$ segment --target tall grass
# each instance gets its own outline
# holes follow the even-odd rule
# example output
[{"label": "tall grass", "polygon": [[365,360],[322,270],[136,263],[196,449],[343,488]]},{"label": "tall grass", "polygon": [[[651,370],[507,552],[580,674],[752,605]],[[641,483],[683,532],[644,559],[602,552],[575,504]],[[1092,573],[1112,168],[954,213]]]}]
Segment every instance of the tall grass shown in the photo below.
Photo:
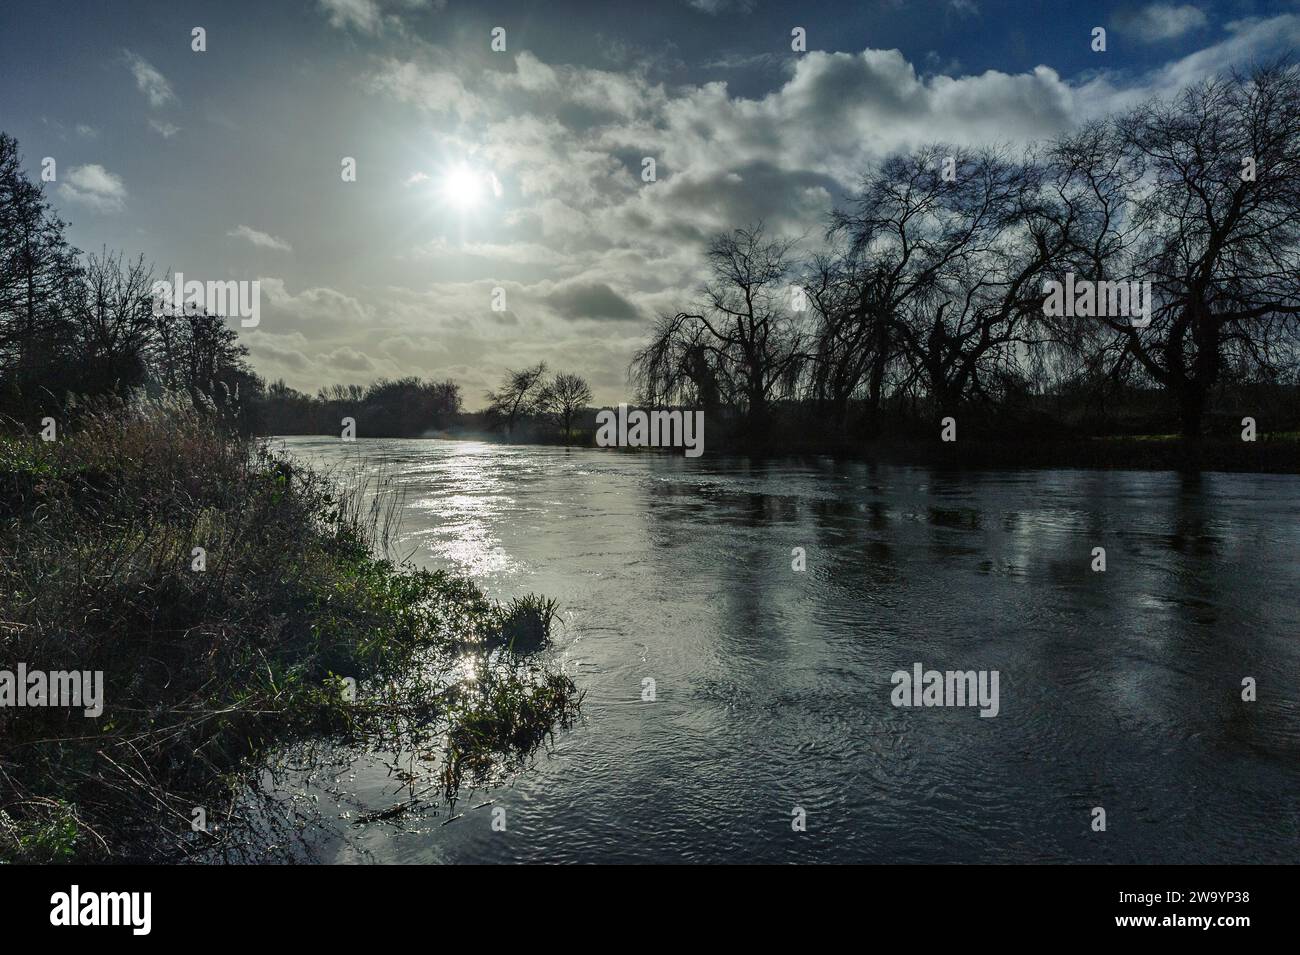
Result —
[{"label": "tall grass", "polygon": [[[233,812],[269,750],[300,740],[334,740],[426,750],[442,743],[428,770],[452,799],[463,778],[527,760],[557,727],[570,725],[580,698],[572,681],[522,655],[548,637],[555,606],[539,598],[506,609],[496,605],[466,580],[393,562],[385,554],[397,513],[393,497],[362,486],[343,494],[322,477],[228,433],[178,400],[116,402],[84,410],[75,429],[49,444],[29,435],[0,439],[0,669],[104,671],[104,713],[97,720],[67,708],[0,708],[0,860],[176,859],[211,850],[214,841],[246,842],[261,823]],[[469,687],[453,677],[452,661],[469,657],[491,663]],[[194,807],[224,819],[222,835],[193,831]],[[204,548],[206,567],[194,570],[195,548]]]}]

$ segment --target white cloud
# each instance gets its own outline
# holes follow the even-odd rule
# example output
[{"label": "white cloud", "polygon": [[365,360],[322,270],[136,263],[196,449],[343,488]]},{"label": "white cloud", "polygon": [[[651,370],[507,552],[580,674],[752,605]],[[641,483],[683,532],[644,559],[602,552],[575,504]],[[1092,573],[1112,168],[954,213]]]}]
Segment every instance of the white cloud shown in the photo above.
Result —
[{"label": "white cloud", "polygon": [[150,118],[149,123],[151,128],[165,139],[169,139],[180,132],[180,128],[172,123]]},{"label": "white cloud", "polygon": [[381,0],[318,0],[320,7],[327,16],[331,26],[344,30],[350,29],[366,34],[374,35],[386,30],[402,33],[406,25],[399,14],[387,11],[386,7],[409,11],[430,8],[443,9],[446,0],[390,0],[386,3]]},{"label": "white cloud", "polygon": [[292,251],[291,245],[286,241],[266,233],[241,224],[235,229],[227,233],[228,236],[243,239],[257,247],[288,252]]},{"label": "white cloud", "polygon": [[757,0],[687,0],[689,6],[701,12],[715,16],[725,12],[746,14],[752,12]]},{"label": "white cloud", "polygon": [[151,107],[159,108],[177,99],[167,79],[153,66],[137,54],[127,50],[125,54],[126,62],[135,79],[137,87],[147,97]]},{"label": "white cloud", "polygon": [[523,242],[503,243],[469,242],[454,243],[441,236],[415,247],[410,254],[415,258],[445,258],[451,256],[461,255],[490,261],[523,265],[544,265],[552,267],[563,267],[568,260],[563,253],[543,243]]},{"label": "white cloud", "polygon": [[340,333],[360,333],[377,318],[374,309],[354,297],[329,288],[314,287],[292,294],[282,279],[261,277],[259,281],[264,305],[269,317],[264,317],[259,330],[288,330],[299,331],[307,327],[316,335],[326,337]]},{"label": "white cloud", "polygon": [[433,112],[455,112],[462,120],[482,111],[482,103],[476,95],[468,91],[458,75],[450,70],[424,69],[414,63],[389,58],[366,80],[370,91],[387,93],[399,100]]},{"label": "white cloud", "polygon": [[1133,107],[1153,96],[1167,97],[1192,84],[1235,67],[1289,53],[1300,45],[1300,16],[1287,14],[1265,19],[1245,19],[1225,24],[1226,37],[1218,42],[1154,69],[1137,81],[1121,85],[1108,74],[1103,74],[1078,87],[1077,94],[1082,119],[1098,116],[1111,111]]},{"label": "white cloud", "polygon": [[338,347],[321,357],[327,364],[335,368],[354,373],[359,372],[373,373],[376,367],[374,362],[367,354],[347,345]]},{"label": "white cloud", "polygon": [[375,33],[380,25],[382,16],[379,5],[375,0],[320,0],[320,5],[328,15],[330,24],[339,29],[354,28],[367,33]]},{"label": "white cloud", "polygon": [[1153,43],[1177,38],[1191,31],[1206,26],[1208,21],[1205,13],[1192,4],[1177,5],[1169,3],[1154,3],[1138,10],[1117,17],[1117,23],[1121,31],[1131,33],[1142,42]]},{"label": "white cloud", "polygon": [[66,175],[59,189],[59,193],[65,200],[86,206],[100,213],[117,213],[124,208],[127,193],[121,178],[97,164],[90,164],[72,168]]}]

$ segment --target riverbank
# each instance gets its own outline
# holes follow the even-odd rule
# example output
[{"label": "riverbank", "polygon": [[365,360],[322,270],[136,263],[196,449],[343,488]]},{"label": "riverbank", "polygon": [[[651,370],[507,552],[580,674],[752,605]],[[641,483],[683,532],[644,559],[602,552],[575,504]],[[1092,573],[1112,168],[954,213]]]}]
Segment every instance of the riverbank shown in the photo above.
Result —
[{"label": "riverbank", "polygon": [[425,786],[452,800],[462,784],[524,765],[552,734],[575,719],[581,695],[569,677],[528,657],[549,635],[555,604],[537,597],[497,605],[466,579],[404,565],[385,556],[389,529],[400,502],[382,488],[361,486],[341,494],[327,479],[231,435],[179,402],[104,405],[51,443],[34,436],[0,437],[0,671],[0,755],[0,861],[174,861],[188,858],[271,859],[284,845],[246,800],[268,752],[301,743],[332,742],[413,754]]}]

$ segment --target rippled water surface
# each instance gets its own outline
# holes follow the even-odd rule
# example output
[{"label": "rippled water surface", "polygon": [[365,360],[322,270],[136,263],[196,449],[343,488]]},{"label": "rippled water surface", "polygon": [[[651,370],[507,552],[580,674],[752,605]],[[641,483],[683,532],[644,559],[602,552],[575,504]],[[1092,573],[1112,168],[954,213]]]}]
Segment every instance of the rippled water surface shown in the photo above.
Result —
[{"label": "rippled water surface", "polygon": [[[473,810],[449,825],[367,826],[339,856],[391,862],[526,861],[1204,862],[1296,861],[1300,852],[1300,478],[1285,476],[1055,470],[958,473],[821,460],[768,463],[448,441],[288,438],[290,453],[349,473],[384,470],[405,492],[400,550],[419,564],[462,570],[498,599],[534,591],[558,598],[566,621],[550,651],[586,691],[585,723],[558,737],[554,752],[490,797],[506,810],[507,832],[492,832],[488,810]],[[928,668],[1000,671],[1000,713],[983,719],[975,709],[892,707],[890,675],[919,661]],[[362,797],[384,806],[392,781],[362,770],[354,783]],[[1106,808],[1107,832],[1090,831],[1093,806]],[[1241,702],[1241,680],[1257,680],[1259,701]],[[1093,547],[1106,548],[1107,572],[1091,571]],[[790,569],[794,547],[806,548],[807,572]],[[790,829],[795,806],[807,810],[807,832]],[[655,680],[657,702],[640,701],[645,678]]]}]

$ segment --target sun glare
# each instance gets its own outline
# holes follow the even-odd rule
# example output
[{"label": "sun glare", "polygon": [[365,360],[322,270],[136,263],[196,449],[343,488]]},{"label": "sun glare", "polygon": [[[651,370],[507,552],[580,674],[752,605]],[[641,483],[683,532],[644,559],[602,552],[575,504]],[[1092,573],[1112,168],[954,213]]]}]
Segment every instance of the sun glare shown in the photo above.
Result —
[{"label": "sun glare", "polygon": [[449,170],[443,179],[441,189],[444,199],[459,210],[467,211],[479,205],[483,200],[487,192],[487,182],[484,174],[462,163]]}]

